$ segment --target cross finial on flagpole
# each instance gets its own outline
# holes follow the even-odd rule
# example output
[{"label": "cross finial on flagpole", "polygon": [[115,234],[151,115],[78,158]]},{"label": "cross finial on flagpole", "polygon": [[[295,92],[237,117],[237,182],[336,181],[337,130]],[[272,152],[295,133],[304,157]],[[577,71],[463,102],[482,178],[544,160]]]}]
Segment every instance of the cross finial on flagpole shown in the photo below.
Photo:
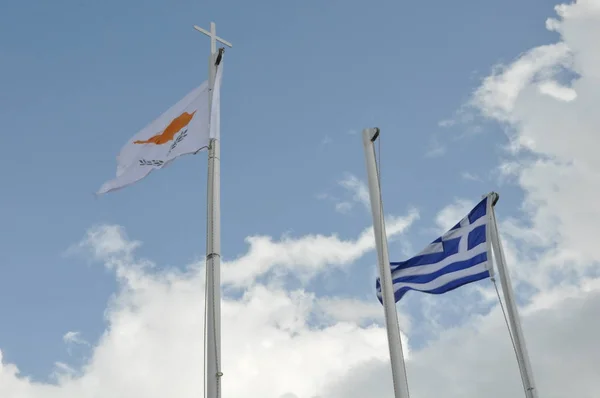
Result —
[{"label": "cross finial on flagpole", "polygon": [[210,31],[208,31],[194,24],[194,28],[198,31],[210,37],[211,41],[211,54],[215,54],[217,50],[216,45],[217,41],[218,41],[226,45],[231,48],[232,44],[216,35],[216,25],[213,21],[210,24]]}]

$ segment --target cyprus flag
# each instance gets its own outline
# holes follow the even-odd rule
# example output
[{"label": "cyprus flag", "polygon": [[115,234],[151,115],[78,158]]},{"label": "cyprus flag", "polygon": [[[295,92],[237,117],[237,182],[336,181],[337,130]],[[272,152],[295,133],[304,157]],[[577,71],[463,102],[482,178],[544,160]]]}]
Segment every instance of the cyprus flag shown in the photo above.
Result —
[{"label": "cyprus flag", "polygon": [[217,70],[212,101],[211,116],[209,120],[209,89],[207,80],[170,108],[155,120],[132,137],[122,148],[117,158],[117,169],[116,178],[105,183],[96,194],[102,194],[119,189],[132,184],[142,179],[155,169],[160,169],[179,156],[196,152],[208,146],[211,138],[219,138],[220,104],[220,91],[222,71],[222,61]]}]

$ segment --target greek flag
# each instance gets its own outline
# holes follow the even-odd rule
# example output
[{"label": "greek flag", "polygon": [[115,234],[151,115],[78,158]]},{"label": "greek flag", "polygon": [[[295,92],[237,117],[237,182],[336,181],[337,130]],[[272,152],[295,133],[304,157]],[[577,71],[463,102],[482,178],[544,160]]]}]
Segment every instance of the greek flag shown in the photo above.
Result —
[{"label": "greek flag", "polygon": [[[435,240],[417,255],[403,262],[392,262],[390,266],[392,275],[395,302],[399,301],[407,291],[412,290],[433,294],[441,294],[455,289],[466,284],[490,277],[491,263],[491,243],[490,238],[491,212],[491,199],[489,195],[473,208],[467,216],[442,236]],[[379,276],[376,281],[377,298],[383,303]]]}]

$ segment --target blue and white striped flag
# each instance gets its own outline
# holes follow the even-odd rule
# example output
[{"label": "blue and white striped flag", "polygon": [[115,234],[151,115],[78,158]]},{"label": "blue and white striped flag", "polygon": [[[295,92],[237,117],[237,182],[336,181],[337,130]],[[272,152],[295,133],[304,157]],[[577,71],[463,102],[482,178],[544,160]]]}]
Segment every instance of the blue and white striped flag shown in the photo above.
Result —
[{"label": "blue and white striped flag", "polygon": [[[435,240],[416,256],[402,262],[394,262],[390,264],[392,275],[395,302],[399,301],[407,291],[412,290],[433,294],[441,294],[455,289],[466,284],[490,277],[492,272],[490,231],[491,221],[491,199],[488,195],[472,209],[467,216],[442,236]],[[380,278],[376,280],[377,298],[382,302]]]}]

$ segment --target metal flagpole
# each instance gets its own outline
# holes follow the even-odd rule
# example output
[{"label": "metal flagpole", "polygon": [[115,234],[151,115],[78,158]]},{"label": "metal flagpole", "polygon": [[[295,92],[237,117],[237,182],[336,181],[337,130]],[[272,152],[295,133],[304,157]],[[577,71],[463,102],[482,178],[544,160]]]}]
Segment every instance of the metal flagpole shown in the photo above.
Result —
[{"label": "metal flagpole", "polygon": [[409,398],[408,384],[397,315],[391,275],[382,203],[379,178],[375,156],[375,151],[373,143],[379,135],[380,130],[376,128],[368,128],[362,131],[368,178],[369,192],[378,260],[383,302],[390,355],[395,398]]},{"label": "metal flagpole", "polygon": [[532,371],[529,358],[525,344],[525,341],[515,300],[511,282],[506,265],[505,257],[498,230],[494,207],[499,199],[499,195],[493,191],[489,196],[492,201],[491,212],[492,228],[490,229],[492,245],[494,251],[498,273],[500,278],[512,335],[524,389],[526,398],[537,398],[537,391],[534,383]]},{"label": "metal flagpole", "polygon": [[[205,328],[206,332],[205,353],[205,398],[221,398],[221,354],[220,281],[220,143],[218,138],[212,138],[209,145],[208,156],[207,223],[206,272],[206,301]],[[209,36],[211,40],[211,50],[209,58],[209,115],[212,115],[212,98],[217,67],[222,51],[217,52],[216,43],[218,41],[232,48],[230,43],[217,36],[215,23],[211,22],[209,31],[194,25],[195,29]]]}]

